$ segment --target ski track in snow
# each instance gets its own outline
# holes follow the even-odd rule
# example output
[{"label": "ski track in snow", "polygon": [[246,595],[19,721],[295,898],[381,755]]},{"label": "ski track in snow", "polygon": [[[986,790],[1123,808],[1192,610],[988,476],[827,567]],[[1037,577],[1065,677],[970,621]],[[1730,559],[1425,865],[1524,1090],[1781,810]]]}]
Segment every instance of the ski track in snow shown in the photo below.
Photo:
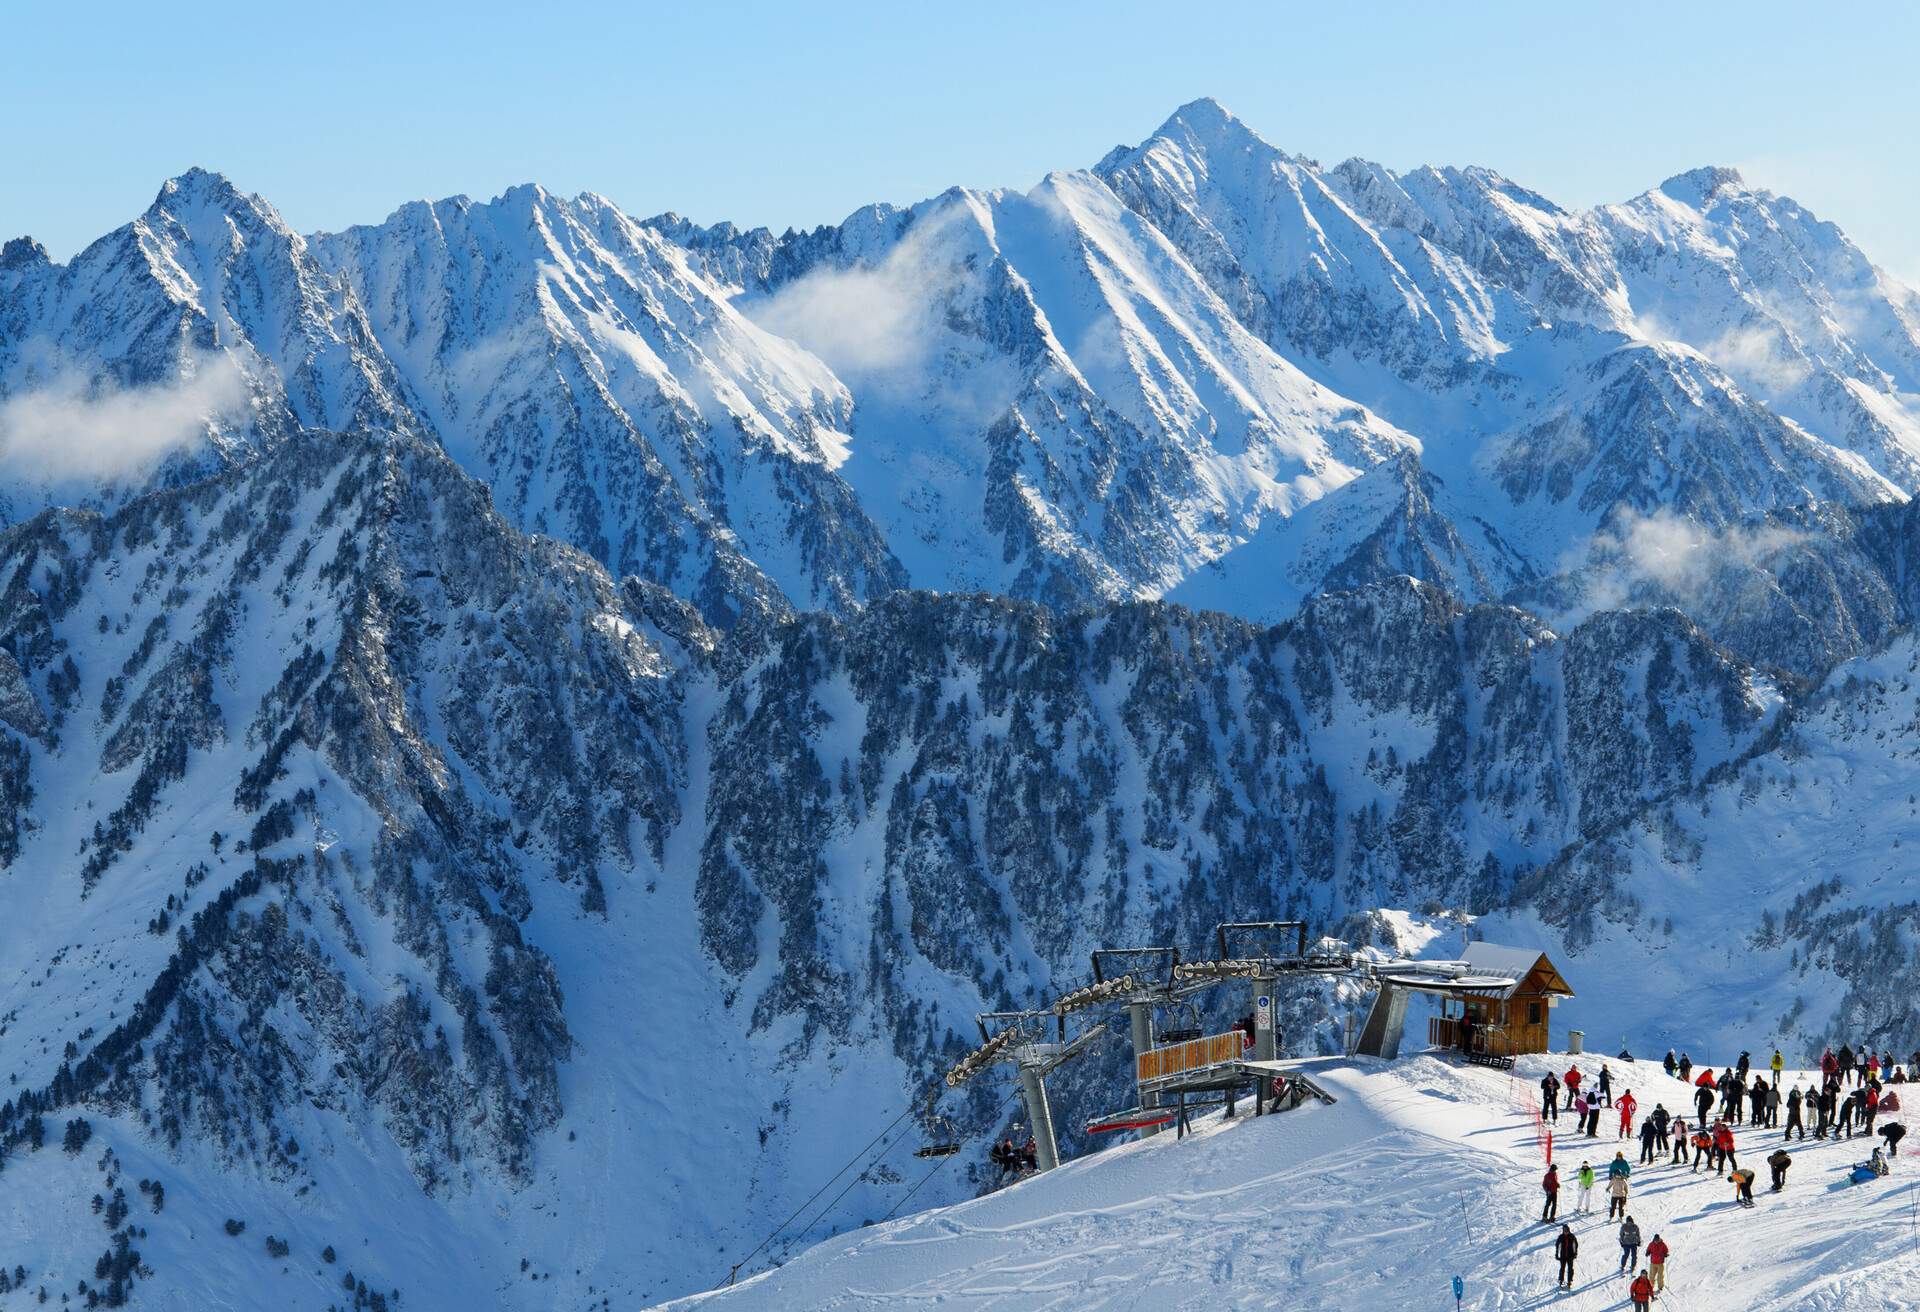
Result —
[{"label": "ski track in snow", "polygon": [[[1574,1171],[1585,1158],[1602,1173],[1616,1149],[1637,1161],[1638,1142],[1615,1142],[1616,1117],[1603,1110],[1600,1138],[1560,1141],[1563,1212],[1582,1242],[1572,1291],[1557,1290],[1551,1244],[1559,1229],[1539,1222],[1543,1161],[1531,1113],[1541,1072],[1566,1068],[1566,1056],[1526,1058],[1512,1076],[1425,1054],[1395,1063],[1325,1058],[1313,1072],[1340,1101],[1264,1119],[1208,1117],[1186,1142],[1164,1135],[1079,1160],[982,1198],[840,1236],[734,1289],[663,1305],[678,1310],[947,1308],[1040,1310],[1445,1308],[1454,1273],[1466,1280],[1465,1308],[1488,1312],[1549,1307],[1566,1312],[1627,1307],[1628,1278],[1618,1275],[1617,1225],[1605,1221],[1602,1185],[1592,1215],[1575,1217]],[[1678,1165],[1636,1166],[1628,1207],[1649,1243],[1657,1232],[1670,1244],[1669,1291],[1656,1305],[1678,1312],[1768,1308],[1827,1310],[1920,1308],[1915,1163],[1901,1157],[1889,1178],[1867,1185],[1845,1185],[1845,1169],[1870,1151],[1866,1140],[1795,1143],[1787,1190],[1770,1194],[1763,1158],[1781,1142],[1782,1131],[1735,1128],[1739,1162],[1758,1171],[1755,1209],[1738,1208],[1724,1179]],[[1617,1091],[1633,1088],[1642,1110],[1690,1104],[1686,1087],[1645,1063],[1614,1063]]]}]

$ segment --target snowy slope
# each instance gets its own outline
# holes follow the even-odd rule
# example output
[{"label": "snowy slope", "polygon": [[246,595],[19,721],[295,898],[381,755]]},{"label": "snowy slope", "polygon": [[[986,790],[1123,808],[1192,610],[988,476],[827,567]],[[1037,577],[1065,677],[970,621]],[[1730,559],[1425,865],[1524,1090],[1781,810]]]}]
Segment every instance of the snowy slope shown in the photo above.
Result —
[{"label": "snowy slope", "polygon": [[[666,1305],[673,1308],[848,1309],[949,1304],[992,1309],[1416,1308],[1452,1306],[1450,1278],[1463,1277],[1466,1309],[1555,1306],[1572,1310],[1624,1307],[1628,1281],[1617,1274],[1617,1227],[1595,1216],[1570,1218],[1581,1243],[1573,1292],[1556,1297],[1551,1228],[1538,1222],[1544,1162],[1526,1095],[1547,1059],[1526,1061],[1517,1078],[1422,1055],[1393,1064],[1327,1059],[1308,1068],[1340,1101],[1261,1119],[1210,1119],[1186,1142],[1164,1135],[1100,1154],[968,1203],[927,1212],[822,1243],[783,1267],[721,1293]],[[1671,1247],[1667,1303],[1692,1309],[1900,1309],[1920,1304],[1911,1287],[1920,1267],[1910,1224],[1915,1185],[1905,1169],[1870,1185],[1841,1187],[1841,1170],[1864,1154],[1862,1142],[1795,1145],[1787,1190],[1768,1195],[1760,1159],[1779,1143],[1780,1132],[1739,1131],[1740,1160],[1762,1169],[1755,1211],[1738,1208],[1724,1180],[1665,1163],[1635,1170],[1629,1204],[1646,1240],[1660,1233]],[[1683,1088],[1642,1064],[1615,1069],[1646,1110],[1685,1099]],[[1568,1180],[1562,1213],[1573,1211],[1572,1171],[1583,1157],[1604,1168],[1615,1148],[1611,1123],[1600,1142],[1560,1142],[1556,1155]]]}]

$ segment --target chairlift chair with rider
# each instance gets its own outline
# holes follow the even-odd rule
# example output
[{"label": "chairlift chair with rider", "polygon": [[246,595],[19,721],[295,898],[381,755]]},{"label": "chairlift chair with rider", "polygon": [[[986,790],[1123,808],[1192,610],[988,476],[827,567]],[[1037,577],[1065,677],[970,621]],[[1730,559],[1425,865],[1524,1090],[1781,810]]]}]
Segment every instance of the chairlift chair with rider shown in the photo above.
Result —
[{"label": "chairlift chair with rider", "polygon": [[924,1159],[948,1157],[959,1152],[963,1146],[950,1118],[936,1111],[937,1092],[929,1095],[927,1113],[924,1126],[930,1141],[913,1152],[914,1157]]}]

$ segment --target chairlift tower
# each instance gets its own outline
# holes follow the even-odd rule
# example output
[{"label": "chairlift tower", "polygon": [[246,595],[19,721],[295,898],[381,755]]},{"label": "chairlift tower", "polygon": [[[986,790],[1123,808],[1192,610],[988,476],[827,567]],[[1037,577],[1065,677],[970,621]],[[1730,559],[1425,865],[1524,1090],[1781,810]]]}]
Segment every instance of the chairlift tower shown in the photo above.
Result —
[{"label": "chairlift tower", "polygon": [[[1140,1069],[1141,1059],[1155,1048],[1154,1017],[1156,1010],[1174,1007],[1212,986],[1212,982],[1180,984],[1175,977],[1180,961],[1179,949],[1169,946],[1096,949],[1091,955],[1093,983],[1062,998],[1053,1005],[1052,1014],[1063,1022],[1068,1013],[1091,1007],[1124,1005],[1128,1011],[1130,1039],[1136,1072]],[[1136,1090],[1142,1110],[1159,1106],[1158,1094],[1143,1087],[1136,1076]],[[1159,1132],[1158,1124],[1141,1127],[1143,1137]]]},{"label": "chairlift tower", "polygon": [[[1056,1131],[1044,1079],[1055,1069],[1092,1048],[1106,1031],[1105,1023],[1098,1024],[1067,1040],[1063,1020],[1049,1011],[983,1013],[977,1017],[983,1045],[954,1066],[945,1076],[947,1087],[956,1088],[991,1065],[1008,1064],[1015,1067],[1035,1149],[1036,1169],[1043,1172],[1056,1168],[1060,1162]],[[1056,1039],[1047,1039],[1047,1023],[1056,1024]]]}]

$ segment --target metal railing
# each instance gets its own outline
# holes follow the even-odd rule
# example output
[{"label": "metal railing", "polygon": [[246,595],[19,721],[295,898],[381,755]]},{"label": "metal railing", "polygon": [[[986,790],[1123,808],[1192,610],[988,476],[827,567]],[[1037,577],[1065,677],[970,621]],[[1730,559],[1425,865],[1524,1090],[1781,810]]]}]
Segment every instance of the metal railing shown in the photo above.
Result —
[{"label": "metal railing", "polygon": [[1239,1060],[1243,1055],[1245,1040],[1244,1031],[1237,1030],[1206,1036],[1181,1043],[1151,1048],[1137,1057],[1137,1081],[1150,1081]]}]

